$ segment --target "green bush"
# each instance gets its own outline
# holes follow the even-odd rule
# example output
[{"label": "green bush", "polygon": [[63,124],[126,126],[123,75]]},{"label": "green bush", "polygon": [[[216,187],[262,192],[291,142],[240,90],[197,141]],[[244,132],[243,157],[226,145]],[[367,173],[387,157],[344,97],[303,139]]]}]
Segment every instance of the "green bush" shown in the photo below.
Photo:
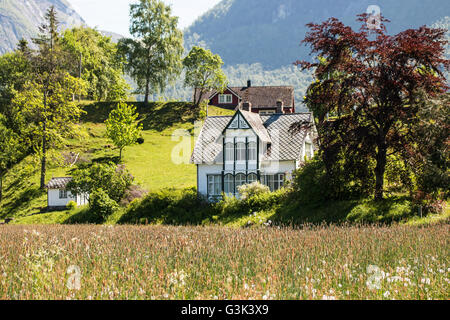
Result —
[{"label": "green bush", "polygon": [[97,163],[90,165],[83,165],[78,169],[73,171],[72,174],[73,179],[69,182],[67,189],[74,194],[81,194],[86,193],[90,195],[101,188],[112,199],[118,203],[121,201],[124,196],[127,189],[133,184],[134,178],[125,167],[124,165],[117,165],[111,162],[105,164]]},{"label": "green bush", "polygon": [[248,199],[265,193],[269,193],[270,191],[269,187],[262,184],[258,182],[254,182],[254,183],[243,185],[238,187],[238,191],[242,200]]},{"label": "green bush", "polygon": [[70,201],[66,206],[67,210],[73,210],[77,208],[77,203],[74,201]]},{"label": "green bush", "polygon": [[108,195],[104,190],[100,188],[94,191],[90,196],[89,202],[90,208],[90,213],[101,219],[105,220],[116,211],[119,209],[119,206],[115,200],[111,199]]},{"label": "green bush", "polygon": [[206,218],[210,217],[213,214],[212,207],[205,199],[198,197],[195,187],[182,190],[166,189],[148,194],[145,198],[140,201],[133,201],[119,221],[119,223],[141,223],[144,221],[150,223],[182,225],[198,225]]},{"label": "green bush", "polygon": [[316,157],[309,161],[294,173],[293,189],[296,199],[303,204],[318,204],[332,200],[345,200],[360,199],[368,196],[368,186],[360,182],[356,176],[346,172],[340,163],[336,163],[332,169],[334,174],[328,175],[324,162],[320,158]]}]

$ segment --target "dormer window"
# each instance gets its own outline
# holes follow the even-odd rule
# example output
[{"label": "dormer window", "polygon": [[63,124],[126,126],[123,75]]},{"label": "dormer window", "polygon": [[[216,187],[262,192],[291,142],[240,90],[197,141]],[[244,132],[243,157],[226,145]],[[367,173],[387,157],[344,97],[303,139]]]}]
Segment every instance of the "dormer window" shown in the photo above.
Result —
[{"label": "dormer window", "polygon": [[265,143],[265,152],[269,157],[271,153],[271,151],[272,144],[271,143],[267,143],[266,145]]},{"label": "dormer window", "polygon": [[313,157],[313,147],[311,143],[307,142],[305,142],[305,156],[307,160],[311,160]]},{"label": "dormer window", "polygon": [[230,94],[219,94],[219,104],[231,104],[232,102],[232,95]]}]

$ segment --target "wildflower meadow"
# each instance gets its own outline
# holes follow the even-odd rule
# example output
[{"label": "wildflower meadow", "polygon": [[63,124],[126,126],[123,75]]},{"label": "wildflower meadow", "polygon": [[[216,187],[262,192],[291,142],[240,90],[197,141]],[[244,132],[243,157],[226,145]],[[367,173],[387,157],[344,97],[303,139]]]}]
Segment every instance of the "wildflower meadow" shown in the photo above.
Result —
[{"label": "wildflower meadow", "polygon": [[265,299],[269,300],[282,299],[449,299],[449,224],[420,227],[395,226],[390,227],[358,226],[305,227],[297,229],[269,227],[252,228],[135,226],[0,226],[0,299],[144,299],[148,300],[199,299]]}]

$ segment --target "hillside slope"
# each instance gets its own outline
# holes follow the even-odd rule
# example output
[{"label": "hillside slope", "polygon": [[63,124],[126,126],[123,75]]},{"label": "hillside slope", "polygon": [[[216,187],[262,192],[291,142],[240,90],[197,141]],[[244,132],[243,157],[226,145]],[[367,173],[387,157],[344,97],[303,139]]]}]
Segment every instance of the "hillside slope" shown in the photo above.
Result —
[{"label": "hillside slope", "polygon": [[308,29],[305,25],[310,22],[319,23],[331,17],[336,17],[346,24],[359,29],[360,23],[355,21],[357,14],[366,12],[369,5],[376,4],[380,6],[382,14],[391,21],[387,26],[389,33],[396,33],[409,28],[414,28],[424,25],[430,25],[446,16],[450,16],[450,2],[446,0],[335,0],[224,0],[201,17],[187,30],[185,35],[186,47],[196,44],[200,44],[221,55],[226,65],[231,65],[261,63],[265,69],[274,69],[290,64],[298,59],[307,59],[309,51],[307,47],[300,47],[300,43],[304,38]]},{"label": "hillside slope", "polygon": [[71,6],[66,0],[0,0],[0,54],[13,50],[16,46],[19,40],[23,38],[29,40],[37,34],[38,26],[43,22],[43,18],[47,10],[50,6],[54,5],[58,14],[58,18],[62,28],[67,28],[72,26],[84,24],[84,20]]},{"label": "hillside slope", "polygon": [[[179,189],[196,186],[196,165],[188,164],[193,146],[193,137],[191,145],[185,146],[190,151],[183,155],[184,163],[177,164],[172,161],[172,152],[174,147],[180,143],[180,136],[172,136],[178,130],[184,130],[192,134],[197,116],[190,111],[189,104],[182,102],[170,102],[166,103],[154,103],[147,107],[140,103],[136,104],[144,130],[142,136],[145,140],[143,144],[125,148],[123,162],[135,178],[135,182],[148,191],[154,191],[164,188],[174,188]],[[89,162],[105,162],[110,161],[117,162],[119,153],[110,140],[105,137],[106,128],[104,123],[115,103],[87,104],[84,108],[87,113],[82,119],[76,136],[68,137],[64,149],[50,151],[46,182],[53,177],[70,176],[70,172],[73,168],[70,153],[74,155],[78,154],[78,163]],[[16,166],[7,174],[4,185],[4,198],[0,205],[0,221],[6,217],[22,217],[34,215],[46,209],[47,203],[47,194],[39,189],[39,171],[38,160],[34,157],[29,157]],[[233,111],[215,108],[211,108],[210,113],[214,115],[228,114]]]}]

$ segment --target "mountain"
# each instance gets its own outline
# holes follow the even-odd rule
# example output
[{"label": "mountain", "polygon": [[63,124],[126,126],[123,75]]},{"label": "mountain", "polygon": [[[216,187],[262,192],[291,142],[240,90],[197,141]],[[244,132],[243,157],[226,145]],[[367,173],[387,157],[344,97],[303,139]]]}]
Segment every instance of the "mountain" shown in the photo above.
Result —
[{"label": "mountain", "polygon": [[388,32],[392,34],[411,28],[416,28],[423,25],[430,25],[450,14],[450,1],[445,0],[308,0],[224,0],[202,16],[191,26],[185,31],[185,41],[188,48],[194,45],[199,45],[209,48],[215,53],[220,54],[226,65],[231,66],[235,65],[261,63],[265,69],[274,69],[291,64],[298,59],[308,59],[310,50],[306,46],[299,46],[309,28],[304,25],[310,22],[319,23],[331,17],[337,18],[354,29],[359,30],[361,23],[356,21],[357,14],[365,13],[370,5],[378,5],[383,16],[392,21],[386,25]]},{"label": "mountain", "polygon": [[38,27],[43,21],[44,16],[49,7],[54,5],[62,28],[67,28],[72,26],[81,25],[85,23],[81,16],[76,12],[66,0],[0,0],[0,54],[14,50],[19,40],[22,38],[29,40],[37,34]]}]

